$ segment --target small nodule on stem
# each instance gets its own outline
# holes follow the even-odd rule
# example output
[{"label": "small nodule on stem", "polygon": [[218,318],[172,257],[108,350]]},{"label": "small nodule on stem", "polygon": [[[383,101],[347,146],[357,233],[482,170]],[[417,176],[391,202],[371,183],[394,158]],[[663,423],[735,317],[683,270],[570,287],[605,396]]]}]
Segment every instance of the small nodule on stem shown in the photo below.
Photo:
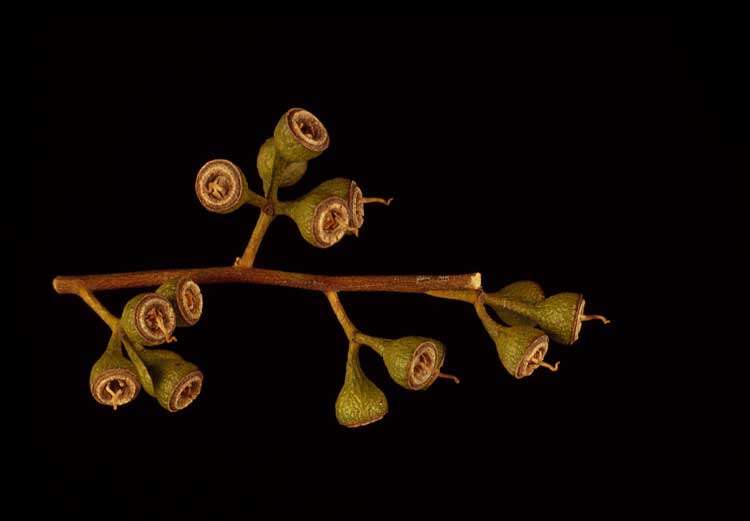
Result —
[{"label": "small nodule on stem", "polygon": [[582,315],[580,318],[581,321],[599,320],[605,324],[607,324],[611,323],[611,320],[610,320],[605,317],[601,315]]},{"label": "small nodule on stem", "polygon": [[460,379],[456,376],[440,372],[436,375],[440,378],[448,379],[453,380],[456,384],[460,384]]},{"label": "small nodule on stem", "polygon": [[361,201],[362,201],[363,204],[374,203],[378,203],[383,204],[387,206],[389,206],[393,200],[393,197],[387,199],[383,198],[373,197],[362,197]]}]

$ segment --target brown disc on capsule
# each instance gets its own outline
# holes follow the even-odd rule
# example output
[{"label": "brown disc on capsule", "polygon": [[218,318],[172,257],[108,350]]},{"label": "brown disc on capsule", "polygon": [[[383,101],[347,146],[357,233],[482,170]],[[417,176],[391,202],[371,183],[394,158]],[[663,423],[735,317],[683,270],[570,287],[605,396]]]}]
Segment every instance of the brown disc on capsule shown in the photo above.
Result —
[{"label": "brown disc on capsule", "polygon": [[354,227],[359,228],[364,224],[364,218],[365,210],[362,190],[357,185],[355,181],[351,181],[349,192],[350,215],[352,224]]},{"label": "brown disc on capsule", "polygon": [[551,366],[543,361],[549,347],[549,339],[546,335],[542,335],[533,341],[529,346],[523,358],[519,364],[516,371],[515,378],[522,378],[530,375],[538,368],[543,366],[553,371],[557,370],[558,362],[555,366]]},{"label": "brown disc on capsule", "polygon": [[289,110],[286,116],[288,124],[293,136],[306,148],[318,152],[322,152],[329,146],[329,138],[327,130],[317,117],[307,110],[297,108]]},{"label": "brown disc on capsule", "polygon": [[176,326],[176,316],[173,308],[169,301],[155,293],[141,295],[132,309],[132,315],[124,313],[128,320],[123,325],[130,338],[145,345],[155,345],[173,341],[172,334]]},{"label": "brown disc on capsule", "polygon": [[407,377],[408,385],[411,389],[417,390],[425,388],[434,382],[437,378],[439,374],[443,359],[433,342],[424,342],[418,346],[414,352]]},{"label": "brown disc on capsule", "polygon": [[189,405],[197,398],[201,391],[204,377],[199,369],[187,374],[177,383],[169,401],[169,410],[173,412],[183,409]]},{"label": "brown disc on capsule", "polygon": [[339,197],[335,196],[331,196],[320,202],[315,209],[312,222],[313,234],[315,239],[319,246],[324,248],[329,247],[335,244],[343,238],[349,228],[349,213],[346,201]]},{"label": "brown disc on capsule", "polygon": [[228,160],[218,159],[207,162],[198,172],[195,183],[195,190],[200,203],[208,210],[217,213],[228,213],[234,211],[244,203],[246,192],[246,179],[240,168]]},{"label": "brown disc on capsule", "polygon": [[101,404],[111,406],[116,410],[118,406],[124,405],[132,401],[138,394],[140,390],[140,384],[137,376],[132,370],[125,368],[111,368],[97,373],[92,377],[90,385],[90,391],[95,400]]},{"label": "brown disc on capsule", "polygon": [[203,297],[199,286],[192,279],[184,278],[177,282],[176,289],[176,303],[182,319],[190,325],[196,324],[202,315],[203,307]]}]

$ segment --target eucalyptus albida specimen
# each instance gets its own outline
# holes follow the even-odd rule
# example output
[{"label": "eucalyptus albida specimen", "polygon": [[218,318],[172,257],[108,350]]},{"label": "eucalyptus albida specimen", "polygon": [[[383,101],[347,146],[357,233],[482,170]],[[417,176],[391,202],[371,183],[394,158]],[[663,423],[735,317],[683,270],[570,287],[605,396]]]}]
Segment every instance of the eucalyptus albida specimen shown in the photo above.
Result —
[{"label": "eucalyptus albida specimen", "polygon": [[[414,292],[471,303],[496,347],[502,365],[515,379],[530,377],[538,368],[556,372],[560,364],[546,361],[551,339],[567,346],[577,341],[583,322],[594,319],[609,323],[602,315],[584,315],[584,297],[576,293],[562,293],[546,297],[539,283],[519,280],[493,293],[483,292],[480,274],[393,276],[327,276],[253,268],[254,259],[265,234],[275,217],[282,215],[294,220],[303,239],[316,248],[331,248],[349,234],[358,237],[365,220],[365,204],[372,203],[390,204],[391,199],[365,196],[355,181],[341,177],[325,181],[295,200],[278,200],[278,190],[296,184],[308,172],[309,162],[321,154],[330,146],[330,137],[323,123],[308,110],[293,108],[280,117],[272,135],[261,144],[255,163],[264,194],[253,192],[241,168],[224,158],[208,161],[198,170],[194,189],[201,206],[214,213],[229,214],[248,204],[262,210],[244,252],[231,266],[67,277],[58,277],[52,282],[57,293],[79,295],[112,330],[108,346],[90,370],[90,391],[96,402],[116,409],[131,402],[142,389],[168,411],[175,412],[188,407],[200,394],[203,382],[202,370],[171,350],[154,347],[175,343],[174,329],[194,326],[202,316],[204,303],[199,283],[226,283],[270,284],[319,291],[325,295],[347,338],[348,346],[343,383],[334,406],[335,417],[342,426],[357,427],[378,421],[387,414],[389,405],[386,396],[363,371],[359,359],[360,346],[368,346],[380,355],[391,378],[406,391],[425,391],[440,378],[460,381],[454,376],[440,372],[446,360],[446,347],[437,339],[419,336],[388,339],[361,333],[349,318],[339,298],[339,292],[354,291]],[[94,291],[130,288],[154,288],[149,292],[137,294],[128,301],[119,318],[110,313],[94,295]],[[500,320],[489,315],[488,305]]]}]

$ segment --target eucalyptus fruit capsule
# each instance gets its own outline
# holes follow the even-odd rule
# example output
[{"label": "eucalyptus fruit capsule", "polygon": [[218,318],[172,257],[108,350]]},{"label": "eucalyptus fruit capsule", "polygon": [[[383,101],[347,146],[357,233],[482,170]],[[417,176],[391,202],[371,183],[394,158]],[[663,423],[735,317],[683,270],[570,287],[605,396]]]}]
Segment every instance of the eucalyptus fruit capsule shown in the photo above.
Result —
[{"label": "eucalyptus fruit capsule", "polygon": [[176,311],[176,327],[182,327],[191,326],[197,323],[202,314],[203,308],[203,297],[199,286],[192,280],[186,277],[176,278],[165,283],[157,289],[156,294],[161,296],[168,300],[172,306]]},{"label": "eucalyptus fruit capsule", "polygon": [[325,127],[318,118],[308,111],[300,108],[292,108],[281,117],[275,128],[273,140],[276,153],[287,162],[295,162],[308,161],[318,156],[329,147],[330,141],[328,133]]},{"label": "eucalyptus fruit capsule", "polygon": [[506,327],[494,321],[487,312],[482,301],[478,301],[475,305],[477,313],[485,328],[494,342],[502,364],[511,375],[518,379],[530,376],[538,367],[543,367],[554,372],[559,369],[559,361],[553,366],[543,360],[549,348],[549,337],[539,330],[528,326],[514,326]]},{"label": "eucalyptus fruit capsule", "polygon": [[222,159],[214,159],[203,165],[196,176],[195,191],[200,203],[209,211],[223,214],[232,212],[247,202],[250,194],[246,178],[238,166],[230,161]]},{"label": "eucalyptus fruit capsule", "polygon": [[163,407],[171,412],[175,412],[188,406],[197,398],[201,391],[204,377],[202,373],[196,365],[186,361],[180,355],[168,350],[155,350],[143,349],[139,354],[148,370],[154,384],[154,396]]},{"label": "eucalyptus fruit capsule", "polygon": [[364,197],[362,190],[355,181],[344,178],[334,178],[320,184],[317,189],[342,198],[347,201],[350,220],[349,221],[351,232],[357,235],[359,229],[364,224],[365,204],[376,203],[390,205],[392,198],[387,199],[372,197]]},{"label": "eucalyptus fruit capsule", "polygon": [[457,377],[440,373],[445,357],[445,348],[443,343],[431,338],[415,336],[404,337],[397,339],[387,339],[358,334],[357,340],[371,347],[380,354],[392,379],[401,386],[410,390],[425,390],[440,377],[453,379],[458,382]]},{"label": "eucalyptus fruit capsule", "polygon": [[565,292],[551,296],[535,304],[529,304],[505,297],[500,297],[496,295],[487,295],[487,303],[497,310],[499,308],[509,310],[532,321],[549,334],[552,339],[561,344],[570,345],[578,339],[583,321],[600,320],[606,324],[610,321],[601,315],[588,315],[584,314],[585,301],[582,295],[578,293]]},{"label": "eucalyptus fruit capsule", "polygon": [[308,161],[298,161],[290,162],[277,153],[274,140],[273,138],[269,138],[261,146],[256,161],[257,170],[262,180],[265,194],[268,194],[272,182],[275,178],[278,187],[286,187],[294,185],[303,177],[307,169]]},{"label": "eucalyptus fruit capsule", "polygon": [[377,421],[383,418],[388,411],[388,403],[384,394],[364,373],[361,368],[359,358],[359,344],[350,343],[349,347],[345,377],[344,383],[338,395],[335,405],[335,412],[337,420],[340,424],[350,428],[363,426]]},{"label": "eucalyptus fruit capsule", "polygon": [[[541,286],[537,283],[532,281],[525,280],[515,282],[507,285],[490,296],[505,297],[528,304],[536,304],[544,300],[544,292]],[[509,325],[520,325],[532,327],[536,324],[533,321],[523,316],[501,307],[492,306],[491,299],[488,298],[487,303],[490,304],[503,322]]]},{"label": "eucalyptus fruit capsule", "polygon": [[300,199],[287,203],[279,204],[278,209],[279,213],[292,218],[297,225],[303,238],[312,245],[321,248],[327,248],[339,242],[347,232],[352,230],[347,200],[315,188]]},{"label": "eucalyptus fruit capsule", "polygon": [[95,400],[104,405],[112,406],[115,411],[118,406],[131,402],[139,393],[141,387],[133,363],[125,358],[122,352],[120,337],[119,333],[113,333],[105,351],[92,367],[89,380],[91,393]]},{"label": "eucalyptus fruit capsule", "polygon": [[174,309],[168,300],[155,293],[142,293],[129,300],[125,306],[120,322],[128,338],[138,344],[149,346],[159,345],[165,342],[170,343],[176,341],[172,334],[176,325],[176,317]]}]

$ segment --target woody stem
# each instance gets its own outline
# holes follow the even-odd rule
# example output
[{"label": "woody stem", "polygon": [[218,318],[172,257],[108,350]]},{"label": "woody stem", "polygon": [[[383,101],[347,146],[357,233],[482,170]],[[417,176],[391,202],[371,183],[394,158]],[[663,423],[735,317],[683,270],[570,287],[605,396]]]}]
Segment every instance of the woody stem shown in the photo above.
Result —
[{"label": "woody stem", "polygon": [[175,269],[79,276],[58,276],[53,281],[54,290],[60,294],[79,294],[83,291],[89,299],[87,303],[94,308],[107,323],[116,326],[118,320],[107,312],[90,293],[94,291],[150,287],[155,287],[174,278],[188,277],[198,284],[256,284],[280,286],[326,292],[340,292],[345,291],[427,293],[431,294],[435,291],[472,290],[481,290],[481,274],[476,273],[449,275],[364,275],[336,276],[289,272],[256,268],[232,267],[209,267],[211,268]]},{"label": "woody stem", "polygon": [[258,249],[270,225],[274,218],[274,216],[261,211],[251,236],[242,257],[237,261],[236,265],[240,267],[251,267],[254,262]]},{"label": "woody stem", "polygon": [[336,292],[324,292],[336,317],[350,342],[354,342],[358,332],[357,329],[351,321],[341,303]]},{"label": "woody stem", "polygon": [[69,292],[78,294],[85,303],[108,325],[114,333],[119,327],[119,320],[107,310],[105,306],[95,297],[91,291],[84,286],[76,286],[74,290]]}]

